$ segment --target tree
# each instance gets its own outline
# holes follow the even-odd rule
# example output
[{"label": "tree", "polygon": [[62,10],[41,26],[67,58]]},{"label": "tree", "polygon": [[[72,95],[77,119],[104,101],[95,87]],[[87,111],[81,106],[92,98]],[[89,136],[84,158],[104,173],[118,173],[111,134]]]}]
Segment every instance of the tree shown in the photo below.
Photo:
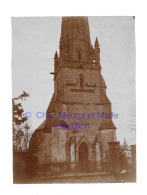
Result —
[{"label": "tree", "polygon": [[24,126],[24,129],[23,134],[24,132],[23,141],[23,145],[24,143],[23,147],[25,151],[28,149],[29,143],[31,136],[30,130],[31,126],[28,122],[28,120],[27,120]]},{"label": "tree", "polygon": [[12,99],[13,113],[13,149],[14,151],[18,151],[27,150],[29,141],[30,139],[30,127],[29,122],[24,113],[24,110],[21,103],[24,100],[26,100],[26,97],[29,97],[29,93],[28,95],[24,90],[23,92],[19,97],[15,98]]}]

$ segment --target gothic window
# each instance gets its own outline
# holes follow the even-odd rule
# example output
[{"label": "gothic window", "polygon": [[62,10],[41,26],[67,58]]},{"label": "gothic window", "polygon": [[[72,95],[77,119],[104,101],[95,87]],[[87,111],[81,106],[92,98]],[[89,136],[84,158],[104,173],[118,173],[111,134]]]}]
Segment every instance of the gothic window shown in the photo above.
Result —
[{"label": "gothic window", "polygon": [[70,46],[68,34],[67,36],[67,50],[69,50]]},{"label": "gothic window", "polygon": [[80,88],[84,88],[84,75],[82,74],[80,74]]},{"label": "gothic window", "polygon": [[78,59],[80,62],[81,58],[81,53],[82,52],[78,51]]},{"label": "gothic window", "polygon": [[71,162],[75,162],[75,156],[74,143],[72,141],[70,147],[70,152]]},{"label": "gothic window", "polygon": [[59,79],[57,79],[57,94],[59,91]]},{"label": "gothic window", "polygon": [[99,143],[96,143],[95,147],[96,151],[96,162],[100,162],[101,161],[100,152],[100,148]]}]

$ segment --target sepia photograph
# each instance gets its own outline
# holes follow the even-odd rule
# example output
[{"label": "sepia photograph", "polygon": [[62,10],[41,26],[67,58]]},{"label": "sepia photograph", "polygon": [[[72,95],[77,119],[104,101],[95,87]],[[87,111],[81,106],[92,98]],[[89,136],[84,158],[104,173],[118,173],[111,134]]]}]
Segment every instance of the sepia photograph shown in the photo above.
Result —
[{"label": "sepia photograph", "polygon": [[12,128],[13,152],[13,184],[47,184],[60,183],[64,184],[93,183],[136,183],[136,79],[135,22],[135,16],[56,16],[48,17],[11,17],[12,39]]}]

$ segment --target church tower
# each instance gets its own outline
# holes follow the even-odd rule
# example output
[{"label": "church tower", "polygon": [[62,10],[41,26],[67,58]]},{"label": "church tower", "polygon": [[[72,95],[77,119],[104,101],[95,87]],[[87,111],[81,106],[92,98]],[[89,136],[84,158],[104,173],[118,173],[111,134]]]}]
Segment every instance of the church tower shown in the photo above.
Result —
[{"label": "church tower", "polygon": [[[100,117],[102,113],[111,113],[111,103],[106,94],[106,85],[101,73],[100,54],[100,47],[97,37],[94,46],[91,45],[88,17],[63,17],[62,19],[60,43],[59,44],[59,54],[55,51],[54,62],[54,72],[52,73],[54,77],[54,93],[46,113],[47,118],[39,128],[35,132],[30,143],[30,148],[37,157],[38,159],[38,163],[42,164],[46,162],[61,162],[78,163],[81,169],[92,169],[94,166],[97,170],[101,170],[102,164],[109,160],[109,147],[108,143],[116,141],[116,137],[115,132],[116,128],[112,121],[112,118]],[[39,140],[34,150],[35,139]],[[55,118],[49,117],[57,115]]]}]

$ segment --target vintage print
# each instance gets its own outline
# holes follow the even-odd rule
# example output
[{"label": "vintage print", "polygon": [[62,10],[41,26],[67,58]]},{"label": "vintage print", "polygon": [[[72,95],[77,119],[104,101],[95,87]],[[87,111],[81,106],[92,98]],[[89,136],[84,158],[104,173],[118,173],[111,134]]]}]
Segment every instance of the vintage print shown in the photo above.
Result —
[{"label": "vintage print", "polygon": [[136,182],[136,113],[135,70],[135,16],[96,17],[86,16],[65,16],[63,17],[16,17],[12,18],[12,73],[13,139],[13,180],[14,184],[53,183],[119,183]]}]

